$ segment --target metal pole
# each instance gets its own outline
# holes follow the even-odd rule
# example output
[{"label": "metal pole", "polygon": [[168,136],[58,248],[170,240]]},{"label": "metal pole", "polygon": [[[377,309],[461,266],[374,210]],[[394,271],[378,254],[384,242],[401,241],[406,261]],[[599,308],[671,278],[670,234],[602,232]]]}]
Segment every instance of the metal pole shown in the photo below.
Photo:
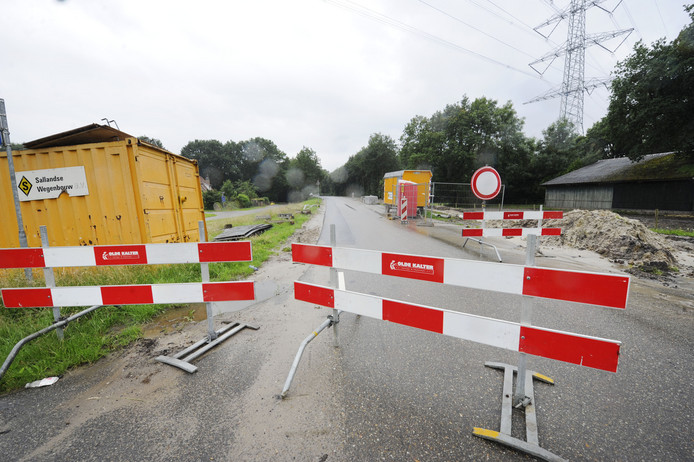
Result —
[{"label": "metal pole", "polygon": [[[208,328],[208,337],[210,342],[217,338],[217,334],[214,327],[212,304],[211,302],[206,302],[206,313]],[[209,263],[200,263],[202,279],[202,282],[205,283],[210,281],[209,276]],[[198,223],[199,239],[200,242],[205,242],[204,222],[201,219]]]},{"label": "metal pole", "polygon": [[[481,225],[483,230],[486,226],[486,221],[484,217],[484,213],[486,210],[486,201],[483,200],[481,206],[483,215],[483,219]],[[484,242],[484,237],[480,235],[480,253],[479,257],[481,261],[483,255],[482,252],[482,246]]]},{"label": "metal pole", "polygon": [[[529,403],[526,397],[526,389],[527,353],[519,353],[519,363],[517,373],[515,390],[513,403],[515,407],[525,406]],[[521,325],[528,326],[532,325],[532,299],[528,296],[523,296],[522,303],[521,319],[520,321]],[[529,235],[527,243],[526,266],[535,266],[535,256],[537,240],[537,235]]]},{"label": "metal pole", "polygon": [[[0,132],[1,144],[5,144],[7,154],[9,173],[10,171],[10,186],[12,190],[15,208],[16,218],[18,229],[18,235],[20,247],[28,247],[27,238],[23,223],[17,187],[15,171],[11,147],[9,127],[8,126],[4,99],[0,98]],[[25,268],[24,270],[27,281],[33,281],[32,268]]]},{"label": "metal pole", "polygon": [[95,305],[78,313],[56,323],[28,336],[18,342],[11,351],[0,369],[0,378],[1,380],[19,351],[26,343],[52,330],[60,328],[67,325],[68,323],[101,307],[103,305]]},{"label": "metal pole", "polygon": [[[332,314],[333,325],[332,325],[334,334],[333,339],[333,346],[337,348],[339,345],[339,336],[338,332],[339,314],[338,310],[333,307]],[[339,288],[337,272],[336,268],[332,267],[330,270],[330,282],[332,287]],[[330,245],[332,248],[336,247],[336,231],[335,224],[330,224]]]},{"label": "metal pole", "polygon": [[296,355],[287,378],[280,396],[283,400],[286,396],[290,387],[297,369],[303,353],[306,347],[318,334],[332,323],[333,320],[327,319],[313,332],[309,336],[305,338],[300,347]]},{"label": "metal pole", "polygon": [[[43,271],[44,272],[45,286],[51,288],[56,287],[54,275],[53,268],[44,268]],[[49,242],[47,232],[47,227],[43,224],[40,228],[40,233],[42,245],[43,249],[49,247]],[[54,320],[57,323],[61,319],[60,307],[55,306],[52,307]],[[61,342],[64,338],[63,330],[60,326],[56,330],[57,337]]]}]

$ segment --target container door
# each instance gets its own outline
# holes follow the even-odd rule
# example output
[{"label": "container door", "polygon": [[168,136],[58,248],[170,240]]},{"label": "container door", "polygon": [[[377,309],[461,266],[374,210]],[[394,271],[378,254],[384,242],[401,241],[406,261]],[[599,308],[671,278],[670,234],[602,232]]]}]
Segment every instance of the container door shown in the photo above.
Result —
[{"label": "container door", "polygon": [[142,205],[149,236],[148,242],[156,243],[177,242],[182,240],[182,236],[178,206],[178,197],[175,191],[175,178],[172,159],[170,155],[141,146],[137,151],[137,159],[140,183],[140,192],[142,199]]},{"label": "container door", "polygon": [[173,163],[176,183],[177,187],[176,191],[178,206],[179,221],[181,225],[182,239],[185,241],[198,241],[198,221],[202,220],[204,223],[204,208],[202,203],[199,178],[196,164],[182,159],[174,159]]}]

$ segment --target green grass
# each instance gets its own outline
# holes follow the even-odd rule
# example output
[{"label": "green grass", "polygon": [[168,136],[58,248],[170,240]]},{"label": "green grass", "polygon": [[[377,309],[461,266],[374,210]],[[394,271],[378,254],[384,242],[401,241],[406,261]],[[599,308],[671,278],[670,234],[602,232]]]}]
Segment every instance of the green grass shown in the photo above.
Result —
[{"label": "green grass", "polygon": [[654,228],[650,230],[660,234],[680,236],[687,237],[694,237],[694,231],[691,231],[679,229],[664,229]]},{"label": "green grass", "polygon": [[[55,332],[50,332],[26,344],[0,381],[0,392],[21,388],[26,383],[46,377],[60,375],[72,367],[93,362],[113,351],[128,345],[142,336],[142,328],[155,317],[173,306],[169,305],[133,305],[118,308],[111,306],[98,309],[69,324],[65,330],[63,342],[59,341]],[[200,265],[194,264],[175,265],[120,266],[95,268],[54,268],[56,286],[76,286],[197,282],[201,281]],[[263,234],[249,239],[252,243],[253,262],[211,263],[209,267],[211,281],[243,280],[254,272],[248,265],[260,267],[269,257],[286,249],[285,241],[312,216],[297,214],[293,225],[288,222],[275,224]],[[53,317],[51,308],[7,309],[0,305],[0,361],[4,362],[14,345],[23,338],[52,324]],[[224,220],[216,220],[208,223],[208,235],[210,240],[223,230],[225,224],[230,223],[234,226],[253,223],[254,217],[246,216]],[[0,287],[22,287],[27,286],[23,270],[0,270]],[[35,269],[33,286],[44,286],[43,271]],[[304,207],[302,203],[287,206],[274,213],[296,212]],[[85,307],[61,308],[61,315],[65,317],[81,311]],[[307,203],[319,203],[320,199],[313,199]]]}]

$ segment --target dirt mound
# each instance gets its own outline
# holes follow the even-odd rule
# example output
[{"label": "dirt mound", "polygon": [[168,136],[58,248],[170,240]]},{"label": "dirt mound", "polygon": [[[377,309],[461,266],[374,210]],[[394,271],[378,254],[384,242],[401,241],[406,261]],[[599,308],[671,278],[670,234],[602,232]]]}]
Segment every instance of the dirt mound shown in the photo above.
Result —
[{"label": "dirt mound", "polygon": [[640,221],[623,217],[613,212],[605,210],[575,210],[564,213],[564,219],[554,220],[547,220],[543,223],[544,227],[562,227],[562,236],[543,237],[542,242],[549,245],[567,245],[572,247],[594,251],[616,263],[629,265],[647,272],[668,272],[679,263],[674,255],[675,249],[668,243],[666,238],[650,230]]}]

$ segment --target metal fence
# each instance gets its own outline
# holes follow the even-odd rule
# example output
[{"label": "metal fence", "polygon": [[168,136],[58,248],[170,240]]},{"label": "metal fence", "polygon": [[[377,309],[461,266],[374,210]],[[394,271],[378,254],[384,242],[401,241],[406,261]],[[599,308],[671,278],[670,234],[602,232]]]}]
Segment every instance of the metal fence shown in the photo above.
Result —
[{"label": "metal fence", "polygon": [[[440,208],[463,209],[476,209],[482,207],[483,201],[478,198],[473,194],[470,183],[452,183],[432,182],[431,193],[431,207],[434,209]],[[501,193],[495,198],[485,202],[488,208],[497,208],[502,211],[504,201],[505,189],[505,185],[502,185]]]}]

